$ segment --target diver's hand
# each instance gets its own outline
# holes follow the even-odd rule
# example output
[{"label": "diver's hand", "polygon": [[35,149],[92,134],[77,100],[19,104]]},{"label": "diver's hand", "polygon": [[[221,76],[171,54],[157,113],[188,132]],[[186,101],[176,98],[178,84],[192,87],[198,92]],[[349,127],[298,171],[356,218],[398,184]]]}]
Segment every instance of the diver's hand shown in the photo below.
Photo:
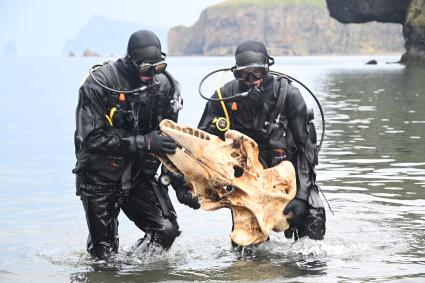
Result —
[{"label": "diver's hand", "polygon": [[173,154],[175,153],[177,147],[174,140],[170,137],[161,135],[159,131],[153,131],[145,135],[140,135],[136,136],[136,141],[139,149],[146,150],[158,155]]},{"label": "diver's hand", "polygon": [[200,204],[197,196],[193,196],[189,189],[188,188],[184,180],[184,176],[182,175],[172,176],[173,179],[171,184],[174,189],[175,190],[178,201],[183,204],[186,205],[195,210],[200,208]]},{"label": "diver's hand", "polygon": [[301,199],[295,198],[288,203],[283,212],[286,216],[290,216],[288,214],[292,213],[292,217],[288,218],[288,222],[293,225],[296,226],[300,225],[304,219],[308,211],[308,207],[309,205],[307,201]]}]

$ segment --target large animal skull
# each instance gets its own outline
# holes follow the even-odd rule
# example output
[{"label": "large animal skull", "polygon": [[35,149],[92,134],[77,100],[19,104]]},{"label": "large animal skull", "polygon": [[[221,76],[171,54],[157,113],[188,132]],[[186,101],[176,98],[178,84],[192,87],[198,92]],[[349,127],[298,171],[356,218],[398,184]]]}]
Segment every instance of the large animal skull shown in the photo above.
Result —
[{"label": "large animal skull", "polygon": [[170,120],[163,120],[160,124],[161,131],[166,135],[172,137],[178,145],[176,153],[160,159],[173,174],[183,174],[193,194],[199,197],[202,208],[206,210],[214,210],[224,207],[230,208],[233,215],[233,230],[230,236],[232,241],[238,245],[245,246],[256,244],[266,241],[271,230],[278,231],[286,230],[289,226],[283,213],[285,206],[296,194],[296,181],[294,167],[289,161],[284,161],[272,168],[264,169],[258,158],[259,151],[256,142],[249,137],[237,131],[230,130],[225,133],[225,141],[215,136],[198,129],[177,124]]}]

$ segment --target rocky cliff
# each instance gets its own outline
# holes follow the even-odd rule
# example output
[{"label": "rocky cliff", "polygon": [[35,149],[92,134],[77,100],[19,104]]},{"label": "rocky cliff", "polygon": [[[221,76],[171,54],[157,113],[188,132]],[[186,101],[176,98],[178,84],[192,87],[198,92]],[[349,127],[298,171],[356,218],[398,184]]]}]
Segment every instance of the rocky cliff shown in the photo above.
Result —
[{"label": "rocky cliff", "polygon": [[403,24],[405,20],[407,8],[409,4],[409,0],[335,0],[326,0],[330,15],[342,23],[363,23],[372,21],[396,23]]},{"label": "rocky cliff", "polygon": [[410,64],[414,63],[418,63],[425,64],[425,0],[412,0],[409,6],[407,11],[406,20],[403,26],[403,33],[405,40],[405,45],[406,51],[402,58],[401,57],[401,62]]},{"label": "rocky cliff", "polygon": [[425,64],[425,0],[359,0],[355,1],[351,0],[326,0],[330,15],[336,19],[344,23],[355,23],[372,21],[376,21],[394,23],[399,23],[403,25],[403,34],[405,41],[405,47],[406,51],[401,58],[401,63],[412,64]]},{"label": "rocky cliff", "polygon": [[386,24],[374,23],[345,25],[330,17],[324,0],[270,0],[266,1],[252,0],[229,0],[208,8],[202,12],[197,22],[191,27],[180,26],[172,28],[168,34],[168,52],[172,55],[233,55],[237,44],[248,39],[260,40],[264,42],[272,55],[301,55],[324,54],[374,54],[401,53],[403,49],[402,28],[400,24]]}]

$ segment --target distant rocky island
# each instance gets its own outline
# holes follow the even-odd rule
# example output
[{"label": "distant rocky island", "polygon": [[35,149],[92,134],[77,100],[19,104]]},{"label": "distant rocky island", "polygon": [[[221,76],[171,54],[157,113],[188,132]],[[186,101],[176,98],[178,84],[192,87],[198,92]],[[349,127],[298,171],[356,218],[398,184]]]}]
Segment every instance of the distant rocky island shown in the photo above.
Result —
[{"label": "distant rocky island", "polygon": [[[190,27],[178,26],[171,29],[168,34],[168,51],[170,55],[233,55],[237,44],[246,39],[251,39],[264,41],[272,55],[298,55],[355,54],[401,54],[403,50],[403,43],[402,26],[398,23],[386,24],[374,22],[363,24],[344,24],[329,16],[326,0],[270,0],[266,1],[254,0],[228,0],[219,4],[209,7],[202,12],[197,22]],[[353,1],[334,0],[329,2],[353,2]],[[356,0],[355,2],[361,2],[364,0]]]},{"label": "distant rocky island", "polygon": [[63,53],[71,57],[75,56],[94,57],[100,56],[105,57],[120,57],[125,55],[128,40],[131,34],[136,31],[142,29],[146,29],[154,31],[165,45],[165,42],[168,29],[164,27],[152,26],[146,26],[139,23],[130,22],[118,20],[113,20],[99,15],[95,15],[84,25],[78,33],[75,38],[68,40],[63,49]]}]

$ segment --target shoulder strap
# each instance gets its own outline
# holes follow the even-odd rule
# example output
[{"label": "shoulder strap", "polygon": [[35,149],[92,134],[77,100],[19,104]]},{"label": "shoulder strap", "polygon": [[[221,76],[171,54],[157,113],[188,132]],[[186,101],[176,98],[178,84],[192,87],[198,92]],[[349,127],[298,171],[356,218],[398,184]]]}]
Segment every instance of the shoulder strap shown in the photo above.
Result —
[{"label": "shoulder strap", "polygon": [[99,65],[98,71],[102,73],[105,76],[108,83],[112,84],[112,87],[119,90],[122,90],[122,87],[119,78],[118,72],[114,64],[116,62],[106,61]]},{"label": "shoulder strap", "polygon": [[289,82],[286,78],[282,77],[276,78],[279,82],[279,84],[275,84],[274,93],[275,91],[275,98],[277,95],[277,101],[273,111],[269,117],[269,123],[273,123],[275,121],[279,114],[285,114],[283,113],[282,113],[284,109],[287,92],[288,88]]},{"label": "shoulder strap", "polygon": [[108,70],[112,76],[115,84],[116,84],[117,88],[117,89],[122,90],[122,87],[119,78],[117,69],[114,64],[113,62],[106,65],[110,66],[110,68]]}]

